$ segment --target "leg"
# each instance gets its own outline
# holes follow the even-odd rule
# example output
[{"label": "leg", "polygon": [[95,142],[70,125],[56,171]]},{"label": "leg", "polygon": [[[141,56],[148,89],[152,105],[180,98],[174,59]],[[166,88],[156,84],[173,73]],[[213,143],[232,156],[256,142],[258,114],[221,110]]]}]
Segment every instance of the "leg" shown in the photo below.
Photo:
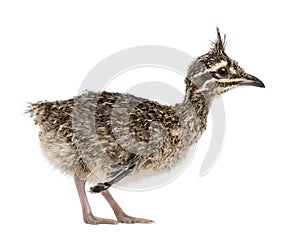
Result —
[{"label": "leg", "polygon": [[93,225],[100,224],[117,224],[117,221],[108,219],[104,219],[95,217],[92,213],[86,194],[85,187],[85,183],[87,183],[75,174],[74,178],[76,186],[79,196],[82,208],[84,222],[88,224],[95,224]]},{"label": "leg", "polygon": [[146,219],[132,217],[126,214],[112,197],[108,190],[105,190],[101,192],[105,199],[106,199],[113,210],[117,219],[120,223],[126,223],[130,224],[135,223],[153,223],[154,221]]}]

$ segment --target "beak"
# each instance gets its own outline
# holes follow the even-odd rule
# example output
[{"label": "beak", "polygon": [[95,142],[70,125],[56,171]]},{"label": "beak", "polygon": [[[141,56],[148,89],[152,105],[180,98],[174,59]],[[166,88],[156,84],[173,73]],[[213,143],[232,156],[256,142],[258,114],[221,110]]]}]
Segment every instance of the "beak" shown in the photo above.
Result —
[{"label": "beak", "polygon": [[243,79],[239,84],[239,85],[244,86],[253,86],[265,88],[265,86],[263,82],[259,79],[254,76],[250,75],[251,74],[246,74],[243,78]]}]

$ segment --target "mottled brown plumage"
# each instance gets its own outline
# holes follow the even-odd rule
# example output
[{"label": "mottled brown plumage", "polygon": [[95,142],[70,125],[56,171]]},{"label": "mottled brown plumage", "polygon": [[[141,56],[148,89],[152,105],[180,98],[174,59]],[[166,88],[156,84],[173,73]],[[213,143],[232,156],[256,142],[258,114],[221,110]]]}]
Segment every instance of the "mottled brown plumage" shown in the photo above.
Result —
[{"label": "mottled brown plumage", "polygon": [[101,192],[112,206],[119,222],[150,222],[143,219],[138,219],[128,216],[122,211],[115,207],[115,203],[107,190],[111,185],[125,179],[144,177],[149,174],[153,175],[169,171],[185,159],[190,146],[198,140],[205,129],[209,108],[215,97],[235,87],[243,85],[264,86],[260,80],[248,74],[225,54],[225,43],[218,32],[218,37],[210,51],[206,54],[198,58],[191,64],[185,81],[186,87],[186,94],[183,102],[172,106],[161,105],[157,102],[141,98],[128,94],[101,92],[88,92],[68,100],[49,102],[39,102],[31,105],[28,110],[41,130],[40,139],[44,153],[51,163],[63,172],[74,175],[83,209],[85,222],[94,224],[103,223],[113,223],[95,217],[91,214],[84,191],[85,180],[98,185],[91,188],[91,192]]},{"label": "mottled brown plumage", "polygon": [[[185,105],[167,106],[128,94],[101,92],[102,93],[88,92],[69,100],[50,102],[41,102],[31,105],[30,111],[34,117],[35,121],[41,128],[40,139],[44,150],[52,163],[63,171],[69,173],[79,172],[84,179],[104,182],[109,179],[111,174],[127,168],[132,159],[132,154],[137,155],[136,163],[136,172],[143,170],[161,170],[166,169],[173,163],[180,159],[175,156],[181,146],[183,133],[189,134],[191,139],[195,137],[189,131],[180,119],[181,111],[190,112],[194,109],[187,109]],[[103,177],[98,175],[99,165],[106,173]],[[192,119],[191,122],[200,124],[200,120]],[[197,126],[194,131],[201,132]],[[59,156],[62,150],[65,156]],[[194,140],[189,140],[190,145]]]}]

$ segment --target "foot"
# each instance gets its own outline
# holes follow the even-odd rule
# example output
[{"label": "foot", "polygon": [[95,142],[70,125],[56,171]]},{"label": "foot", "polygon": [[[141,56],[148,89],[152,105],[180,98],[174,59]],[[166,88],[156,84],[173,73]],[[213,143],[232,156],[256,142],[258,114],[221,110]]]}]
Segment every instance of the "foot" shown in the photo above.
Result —
[{"label": "foot", "polygon": [[118,222],[114,220],[110,219],[100,218],[93,216],[95,215],[90,214],[85,216],[84,217],[84,222],[87,224],[95,225],[102,224],[118,224]]},{"label": "foot", "polygon": [[122,214],[118,216],[116,216],[119,223],[133,224],[138,223],[147,224],[154,223],[154,221],[142,218],[137,218],[130,216],[126,214]]}]

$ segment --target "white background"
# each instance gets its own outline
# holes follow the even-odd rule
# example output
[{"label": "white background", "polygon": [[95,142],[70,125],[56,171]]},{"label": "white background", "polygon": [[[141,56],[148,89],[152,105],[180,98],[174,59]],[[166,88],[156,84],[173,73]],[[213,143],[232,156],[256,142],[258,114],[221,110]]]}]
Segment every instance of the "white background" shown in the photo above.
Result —
[{"label": "white background", "polygon": [[[299,106],[299,43],[300,39],[299,26],[300,18],[296,1],[201,1],[132,1],[0,1],[0,30],[1,124],[1,225],[1,232],[153,232],[157,231],[222,232],[299,232],[300,199]],[[232,91],[223,96],[226,113],[226,136],[220,158],[215,166],[206,176],[199,178],[199,169],[205,152],[200,141],[196,158],[186,172],[172,183],[162,188],[146,192],[127,192],[115,189],[111,192],[129,214],[155,220],[157,224],[145,225],[90,226],[83,223],[79,201],[72,179],[63,176],[49,166],[41,154],[38,143],[38,129],[27,116],[22,115],[27,102],[70,98],[75,95],[84,77],[99,61],[120,50],[134,46],[152,44],[173,47],[186,52],[195,57],[208,51],[209,40],[214,39],[216,25],[228,35],[227,53],[239,62],[244,69],[264,81],[266,88],[243,88]],[[113,218],[113,214],[106,202],[98,195],[89,195],[95,215]]]}]

